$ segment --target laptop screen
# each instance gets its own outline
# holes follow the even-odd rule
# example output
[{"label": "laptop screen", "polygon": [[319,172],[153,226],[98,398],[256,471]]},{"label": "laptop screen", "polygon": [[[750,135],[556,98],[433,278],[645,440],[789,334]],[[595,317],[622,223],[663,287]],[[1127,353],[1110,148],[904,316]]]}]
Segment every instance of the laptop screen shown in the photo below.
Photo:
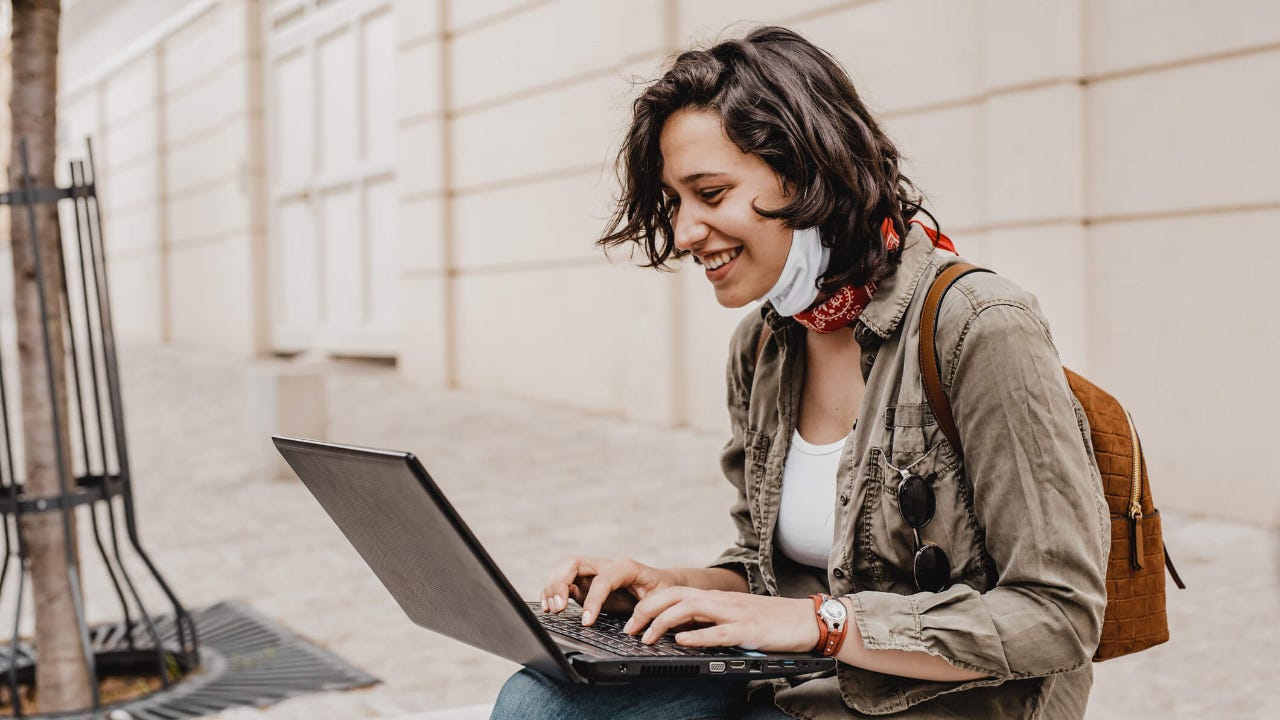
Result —
[{"label": "laptop screen", "polygon": [[313,495],[414,623],[462,642],[565,680],[568,664],[546,635],[533,629],[537,621],[414,456],[407,453],[360,448],[303,440],[273,438],[277,448]]}]

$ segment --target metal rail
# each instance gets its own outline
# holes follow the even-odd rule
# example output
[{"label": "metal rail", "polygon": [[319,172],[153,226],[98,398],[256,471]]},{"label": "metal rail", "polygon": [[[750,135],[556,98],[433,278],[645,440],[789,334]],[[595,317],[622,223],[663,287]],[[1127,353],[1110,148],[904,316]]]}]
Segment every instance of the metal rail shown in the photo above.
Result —
[{"label": "metal rail", "polygon": [[[0,205],[8,205],[13,213],[24,213],[34,258],[42,329],[43,364],[47,375],[59,487],[56,495],[30,496],[16,474],[13,453],[15,442],[4,375],[4,349],[0,347],[0,412],[4,462],[0,467],[0,514],[4,527],[4,557],[0,564],[0,597],[5,592],[10,562],[18,563],[18,591],[8,652],[0,652],[15,717],[25,717],[19,690],[21,669],[33,670],[32,652],[18,641],[25,579],[31,568],[22,530],[22,515],[55,512],[60,514],[77,626],[87,661],[95,716],[102,708],[97,681],[99,661],[107,661],[100,633],[92,632],[86,620],[73,542],[77,508],[87,508],[98,553],[119,601],[123,619],[118,635],[127,653],[150,655],[164,688],[174,682],[173,667],[187,671],[201,664],[195,623],[141,545],[134,508],[119,371],[108,288],[105,251],[91,142],[87,142],[88,162],[69,162],[70,187],[33,188],[25,143],[18,143],[23,177],[22,187],[0,194]],[[140,559],[173,608],[166,630],[158,626],[154,614],[148,610],[126,565],[124,546]],[[47,258],[39,242],[37,206],[72,204],[74,233],[64,233],[55,258]],[[55,358],[50,331],[62,332],[64,357]],[[66,388],[59,388],[54,370],[60,360],[69,371]],[[44,269],[49,262],[57,262],[56,288],[49,288]],[[121,543],[121,529],[116,520],[117,504],[123,514],[127,545]],[[101,506],[107,515],[106,543],[97,514]],[[48,318],[56,311],[62,326],[51,330]],[[72,405],[74,422],[63,424],[62,414]],[[77,447],[82,468],[78,475],[71,450]],[[59,403],[59,390],[66,390],[67,407]]]}]

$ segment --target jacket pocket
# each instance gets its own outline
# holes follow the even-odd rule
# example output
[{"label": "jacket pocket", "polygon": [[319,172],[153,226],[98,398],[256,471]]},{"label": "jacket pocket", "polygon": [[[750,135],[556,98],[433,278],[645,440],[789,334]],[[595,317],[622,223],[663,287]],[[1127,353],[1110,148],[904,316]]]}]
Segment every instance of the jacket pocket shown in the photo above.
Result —
[{"label": "jacket pocket", "polygon": [[983,591],[987,589],[987,578],[990,561],[983,549],[983,534],[974,513],[971,487],[959,461],[933,417],[928,404],[893,406],[886,413],[887,441],[879,454],[882,483],[879,513],[880,532],[872,534],[873,550],[884,562],[888,581],[905,592],[916,592],[914,577],[914,558],[917,550],[916,535],[902,517],[898,494],[904,475],[918,475],[928,482],[933,492],[935,508],[931,520],[918,531],[920,541],[939,545],[946,554],[951,566],[951,584],[964,583]]}]

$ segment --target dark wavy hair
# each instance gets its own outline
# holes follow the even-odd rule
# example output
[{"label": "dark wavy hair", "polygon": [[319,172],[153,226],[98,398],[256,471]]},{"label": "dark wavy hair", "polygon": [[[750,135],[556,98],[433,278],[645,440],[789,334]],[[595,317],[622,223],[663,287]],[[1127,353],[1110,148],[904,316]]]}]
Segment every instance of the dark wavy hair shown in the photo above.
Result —
[{"label": "dark wavy hair", "polygon": [[782,178],[791,195],[788,204],[776,210],[754,209],[762,217],[780,219],[790,228],[818,227],[824,245],[832,249],[829,268],[817,286],[826,293],[850,283],[861,285],[893,274],[901,251],[887,252],[879,227],[889,217],[902,238],[907,224],[921,208],[922,197],[913,183],[899,171],[899,152],[863,104],[847,74],[834,58],[790,29],[768,26],[755,29],[743,38],[721,42],[708,49],[682,52],[660,78],[650,84],[634,102],[631,124],[616,161],[622,192],[602,238],[595,244],[606,249],[635,242],[649,258],[643,267],[671,270],[666,261],[689,254],[674,247],[669,202],[660,189],[663,161],[658,141],[665,121],[677,111],[685,108],[717,113],[728,138],[743,152],[759,157]]}]

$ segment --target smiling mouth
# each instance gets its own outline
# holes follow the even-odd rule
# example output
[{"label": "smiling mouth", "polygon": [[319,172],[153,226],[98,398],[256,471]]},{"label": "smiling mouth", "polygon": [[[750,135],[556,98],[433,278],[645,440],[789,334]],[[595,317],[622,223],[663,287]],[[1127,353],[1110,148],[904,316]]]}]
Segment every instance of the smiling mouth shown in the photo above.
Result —
[{"label": "smiling mouth", "polygon": [[709,273],[714,271],[728,264],[738,257],[743,251],[743,246],[729,249],[704,258],[694,256],[695,262],[705,267]]},{"label": "smiling mouth", "polygon": [[734,251],[718,254],[707,261],[705,272],[706,279],[712,283],[718,285],[726,280],[727,276],[736,268],[737,262],[742,253],[742,248],[736,248]]}]

